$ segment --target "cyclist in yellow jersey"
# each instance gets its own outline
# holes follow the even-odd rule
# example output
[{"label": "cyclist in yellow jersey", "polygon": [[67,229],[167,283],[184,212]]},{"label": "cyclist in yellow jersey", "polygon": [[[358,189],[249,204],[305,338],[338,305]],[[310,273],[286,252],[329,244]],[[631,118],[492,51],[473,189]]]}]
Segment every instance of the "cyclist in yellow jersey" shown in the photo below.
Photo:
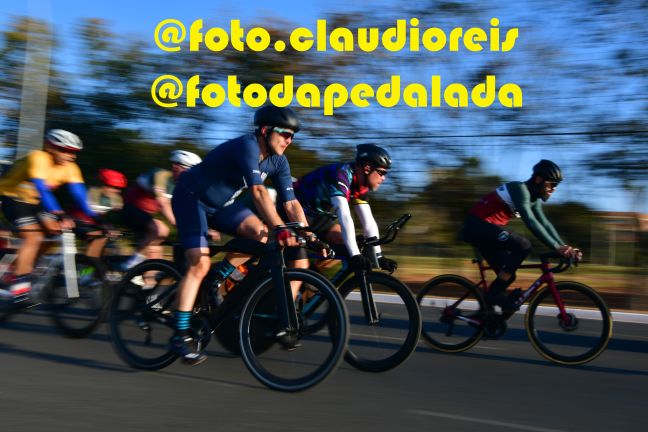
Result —
[{"label": "cyclist in yellow jersey", "polygon": [[[31,280],[30,276],[37,258],[44,252],[43,241],[45,234],[55,234],[64,229],[71,229],[75,226],[74,221],[64,213],[52,192],[66,184],[71,195],[85,214],[96,220],[96,215],[89,207],[86,200],[86,189],[81,172],[75,161],[78,153],[82,148],[82,142],[76,134],[60,129],[53,129],[47,133],[44,142],[44,150],[35,150],[16,162],[0,181],[0,196],[2,196],[2,210],[7,218],[17,230],[22,241],[17,254],[14,280],[7,289],[0,289],[0,295],[23,299],[28,297],[31,290]],[[91,245],[88,251],[89,256],[95,245]],[[96,245],[97,250],[102,245]]]}]

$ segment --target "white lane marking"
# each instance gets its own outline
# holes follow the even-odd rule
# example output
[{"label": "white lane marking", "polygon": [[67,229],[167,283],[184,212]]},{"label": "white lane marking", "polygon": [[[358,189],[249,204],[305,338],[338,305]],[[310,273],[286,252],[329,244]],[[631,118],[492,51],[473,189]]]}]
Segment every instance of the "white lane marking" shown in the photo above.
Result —
[{"label": "white lane marking", "polygon": [[[640,313],[613,311],[611,314],[614,322],[624,322],[644,324],[648,324],[648,313]],[[598,311],[586,309],[576,309],[572,308],[571,310],[580,318],[600,319],[600,315]],[[445,305],[448,299],[440,297],[425,297],[419,306],[426,307],[436,305]],[[541,306],[537,308],[538,315],[551,315],[555,314],[556,308],[552,307]],[[477,308],[477,302],[473,301],[466,301],[461,304],[466,306],[462,308],[468,310],[473,310]],[[525,313],[527,309],[527,305],[523,305],[519,311],[519,313]],[[380,300],[382,301],[389,302],[387,298]]]},{"label": "white lane marking", "polygon": [[462,421],[498,426],[521,430],[540,432],[565,432],[557,429],[542,428],[506,422],[496,421],[491,420],[445,413],[421,410],[410,410],[411,413],[422,415],[445,418]]}]

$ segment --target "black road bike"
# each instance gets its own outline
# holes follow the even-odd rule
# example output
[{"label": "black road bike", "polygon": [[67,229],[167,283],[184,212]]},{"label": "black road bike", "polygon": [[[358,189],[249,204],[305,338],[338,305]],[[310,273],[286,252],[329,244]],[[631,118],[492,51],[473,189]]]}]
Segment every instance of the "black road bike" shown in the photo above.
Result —
[{"label": "black road bike", "polygon": [[[406,285],[394,276],[380,271],[354,271],[346,264],[349,257],[340,251],[336,254],[335,259],[343,259],[343,264],[340,270],[329,279],[337,287],[340,294],[345,300],[349,316],[350,326],[350,338],[345,360],[354,367],[363,371],[378,372],[387,371],[401,364],[409,358],[416,348],[420,335],[422,321],[420,312],[414,295]],[[379,267],[373,247],[393,242],[398,232],[411,218],[411,214],[404,214],[385,228],[384,235],[379,239],[375,237],[367,239],[361,236],[357,239],[361,252],[374,263],[374,267]],[[322,306],[320,299],[315,294],[304,301],[303,314],[308,317],[319,312]]]},{"label": "black road bike", "polygon": [[[219,334],[223,323],[236,323],[236,331],[232,332],[231,325],[223,328],[229,339],[232,334],[236,335],[244,363],[256,379],[272,389],[289,392],[305,390],[321,382],[339,365],[347,346],[349,326],[345,304],[333,285],[314,271],[298,269],[287,269],[284,264],[282,249],[274,239],[267,244],[245,239],[234,239],[222,246],[211,246],[211,255],[221,252],[235,252],[253,256],[247,276],[219,303],[212,271],[202,282],[190,323],[197,350],[204,350],[214,333]],[[119,356],[132,367],[149,370],[161,369],[174,362],[178,357],[170,348],[169,340],[175,329],[173,313],[179,283],[182,275],[174,263],[166,260],[147,260],[127,272],[114,294],[109,318],[112,343]],[[293,300],[291,283],[301,285],[301,289],[315,290],[322,300],[321,312],[305,316],[301,308],[302,302]],[[324,324],[316,328],[308,324],[314,320]],[[298,224],[286,224],[289,229],[299,230]]]}]

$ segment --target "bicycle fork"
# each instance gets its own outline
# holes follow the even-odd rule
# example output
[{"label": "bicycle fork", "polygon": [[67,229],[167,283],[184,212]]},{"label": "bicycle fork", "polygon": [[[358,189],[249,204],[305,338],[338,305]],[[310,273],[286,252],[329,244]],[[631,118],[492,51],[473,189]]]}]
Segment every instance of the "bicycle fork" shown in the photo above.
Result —
[{"label": "bicycle fork", "polygon": [[[290,283],[286,279],[284,273],[284,266],[280,265],[271,267],[271,274],[278,304],[277,305],[281,328],[291,335],[295,335],[299,327],[297,313],[292,297],[292,291]],[[280,259],[283,259],[282,254],[279,253]]]},{"label": "bicycle fork", "polygon": [[363,309],[366,321],[368,325],[376,325],[379,323],[380,319],[379,315],[373,295],[373,291],[371,286],[367,279],[367,273],[364,271],[360,271],[355,274],[358,278],[361,297]]}]

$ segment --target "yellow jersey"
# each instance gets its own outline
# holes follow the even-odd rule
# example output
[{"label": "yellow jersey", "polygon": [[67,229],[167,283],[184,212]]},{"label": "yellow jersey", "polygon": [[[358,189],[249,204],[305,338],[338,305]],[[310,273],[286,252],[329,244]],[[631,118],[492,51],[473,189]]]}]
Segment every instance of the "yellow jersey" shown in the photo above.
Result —
[{"label": "yellow jersey", "polygon": [[41,150],[36,150],[31,152],[23,158],[15,162],[11,169],[0,179],[0,195],[10,197],[18,201],[30,204],[39,204],[41,200],[39,193],[31,179],[42,179],[47,187],[53,191],[57,189],[63,184],[74,183],[84,183],[81,172],[77,164],[73,162],[69,162],[59,165],[55,164],[53,156],[48,152]]}]

